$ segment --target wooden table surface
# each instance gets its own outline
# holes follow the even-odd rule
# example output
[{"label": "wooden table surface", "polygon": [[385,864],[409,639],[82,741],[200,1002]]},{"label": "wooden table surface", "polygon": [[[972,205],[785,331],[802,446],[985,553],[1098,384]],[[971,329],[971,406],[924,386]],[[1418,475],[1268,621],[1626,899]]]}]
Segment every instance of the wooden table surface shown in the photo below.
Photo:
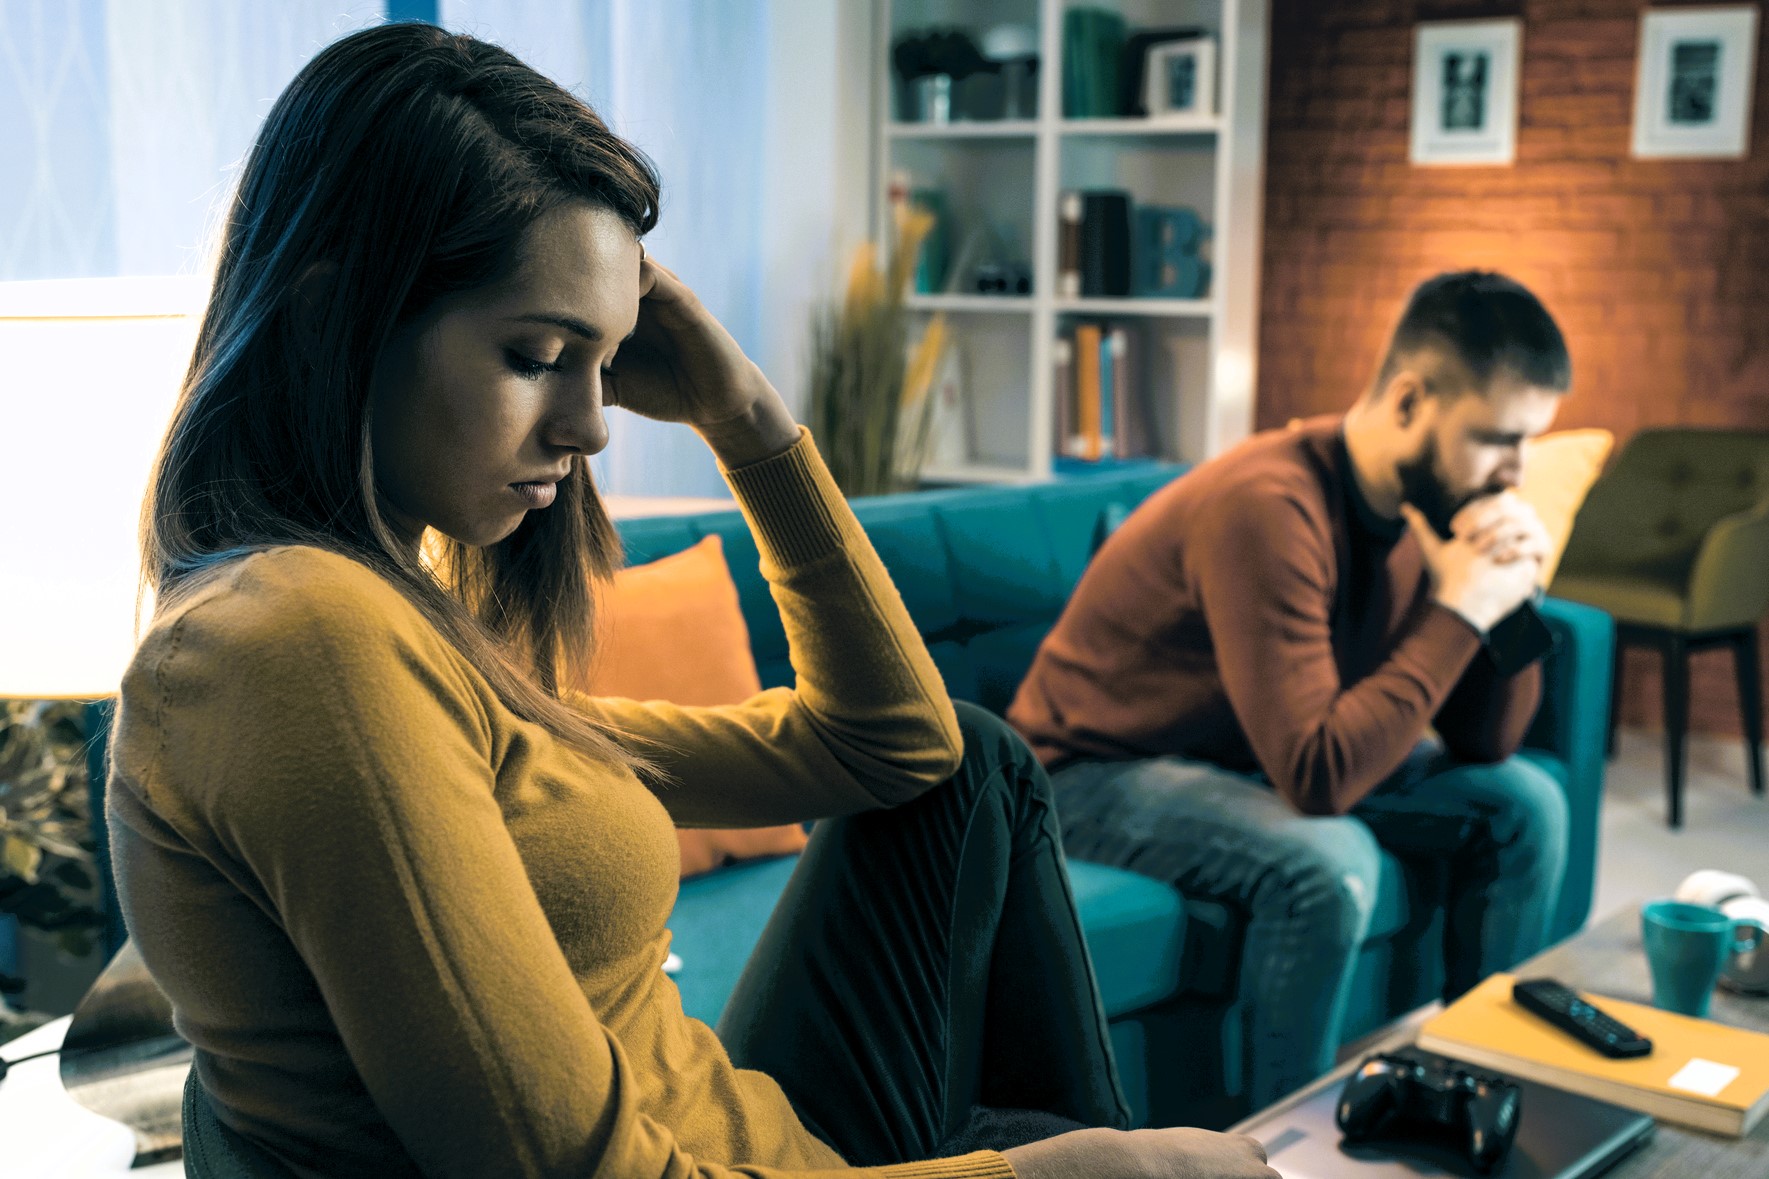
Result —
[{"label": "wooden table surface", "polygon": [[[1643,950],[1639,906],[1633,906],[1602,920],[1567,941],[1517,966],[1513,972],[1520,977],[1551,976],[1580,990],[1643,1004],[1651,1002],[1650,978]],[[1769,1179],[1769,1117],[1743,1138],[1729,1138],[1660,1122],[1652,1141],[1605,1174],[1604,1179]],[[1435,1002],[1404,1017],[1376,1034],[1345,1048],[1337,1069],[1280,1102],[1275,1108],[1294,1106],[1325,1087],[1340,1085],[1368,1053],[1393,1050],[1414,1043],[1419,1027],[1442,1007]],[[1733,1026],[1769,1033],[1769,997],[1748,997],[1717,989],[1708,1017]],[[1233,1129],[1237,1131],[1271,1111],[1262,1111]]]}]

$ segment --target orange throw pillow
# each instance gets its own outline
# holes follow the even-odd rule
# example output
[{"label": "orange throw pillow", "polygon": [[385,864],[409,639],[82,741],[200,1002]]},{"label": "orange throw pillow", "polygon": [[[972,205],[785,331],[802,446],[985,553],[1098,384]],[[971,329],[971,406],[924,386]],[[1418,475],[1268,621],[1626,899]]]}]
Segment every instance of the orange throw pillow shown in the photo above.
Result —
[{"label": "orange throw pillow", "polygon": [[[665,700],[688,707],[741,703],[762,690],[736,588],[724,559],[721,538],[712,534],[682,552],[619,571],[601,601],[603,645],[584,690],[594,695]],[[796,853],[806,845],[804,828],[790,824],[752,829],[678,831],[682,877],[705,872],[737,860]]]},{"label": "orange throw pillow", "polygon": [[1602,471],[1613,444],[1613,434],[1606,429],[1584,428],[1545,434],[1526,443],[1523,481],[1517,493],[1535,508],[1549,534],[1553,548],[1539,578],[1544,587],[1551,583],[1571,534],[1575,519],[1590,489]]}]

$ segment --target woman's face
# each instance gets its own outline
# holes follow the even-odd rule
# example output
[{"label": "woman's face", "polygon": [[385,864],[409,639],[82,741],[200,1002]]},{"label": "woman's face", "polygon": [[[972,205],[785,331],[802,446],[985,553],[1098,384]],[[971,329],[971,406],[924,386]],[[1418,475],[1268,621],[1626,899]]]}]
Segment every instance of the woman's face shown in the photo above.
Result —
[{"label": "woman's face", "polygon": [[450,295],[394,335],[378,362],[370,393],[374,470],[383,513],[394,528],[415,545],[426,526],[468,545],[488,546],[512,534],[529,510],[546,510],[576,456],[597,454],[608,441],[602,409],[602,372],[635,325],[639,307],[641,249],[630,227],[612,212],[573,202],[543,215],[525,236],[520,264],[506,280],[489,288]]}]

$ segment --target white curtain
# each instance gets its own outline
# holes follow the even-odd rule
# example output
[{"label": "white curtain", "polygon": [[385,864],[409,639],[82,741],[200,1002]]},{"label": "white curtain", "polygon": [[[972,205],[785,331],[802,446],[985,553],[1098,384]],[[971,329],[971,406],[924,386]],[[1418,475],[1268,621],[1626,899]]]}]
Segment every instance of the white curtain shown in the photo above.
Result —
[{"label": "white curtain", "polygon": [[[499,42],[580,95],[657,162],[664,184],[663,214],[647,248],[683,276],[796,407],[800,404],[806,328],[812,304],[837,287],[846,250],[866,231],[870,157],[870,3],[865,0],[442,0],[436,13],[443,26]],[[198,273],[234,173],[274,98],[305,61],[331,39],[386,18],[386,0],[0,0],[0,279]],[[611,444],[598,466],[605,490],[628,495],[724,495],[724,485],[704,447],[688,431],[615,413]]]},{"label": "white curtain", "polygon": [[270,104],[308,58],[338,36],[382,19],[386,7],[378,0],[279,0],[274,5],[216,0],[0,0],[0,280],[198,273],[219,205]]}]

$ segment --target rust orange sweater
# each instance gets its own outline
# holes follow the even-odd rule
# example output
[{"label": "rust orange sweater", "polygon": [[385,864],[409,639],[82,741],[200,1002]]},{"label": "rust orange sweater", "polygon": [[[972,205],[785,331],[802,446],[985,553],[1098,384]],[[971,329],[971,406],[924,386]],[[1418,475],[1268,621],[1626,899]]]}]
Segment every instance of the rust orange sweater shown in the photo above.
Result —
[{"label": "rust orange sweater", "polygon": [[1399,522],[1377,518],[1359,494],[1336,416],[1257,436],[1161,489],[1127,519],[1096,555],[1018,692],[1008,715],[1048,766],[1083,757],[1130,759],[1174,753],[1244,771],[1262,770],[1284,797],[1306,814],[1342,814],[1386,778],[1433,725],[1452,753],[1471,760],[1496,761],[1516,751],[1539,701],[1540,666],[1503,678],[1481,653],[1481,637],[1456,614],[1432,601],[1419,547]]},{"label": "rust orange sweater", "polygon": [[[577,706],[656,742],[671,784],[652,793],[627,767],[595,763],[504,708],[487,683],[394,588],[364,566],[315,548],[281,548],[240,559],[156,618],[124,681],[109,794],[118,880],[133,938],[168,995],[222,1120],[269,1146],[303,1176],[567,1176],[573,1179],[851,1174],[835,1151],[806,1130],[771,1077],[735,1068],[709,1027],[685,1016],[674,983],[661,972],[679,871],[673,823],[702,826],[780,823],[898,804],[950,776],[961,752],[956,719],[940,680],[893,586],[806,436],[787,454],[727,474],[755,534],[791,643],[799,684],[723,709],[577,697]],[[868,1172],[897,1178],[1012,1176],[1005,1158],[989,1152]]]}]

